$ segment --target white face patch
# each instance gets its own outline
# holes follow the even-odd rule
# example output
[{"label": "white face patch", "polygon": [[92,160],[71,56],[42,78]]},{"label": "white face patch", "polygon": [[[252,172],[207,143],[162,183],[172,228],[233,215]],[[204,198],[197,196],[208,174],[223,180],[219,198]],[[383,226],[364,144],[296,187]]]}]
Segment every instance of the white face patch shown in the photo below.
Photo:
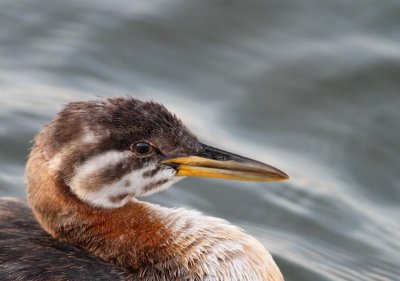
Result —
[{"label": "white face patch", "polygon": [[[113,181],[104,183],[101,182],[101,178],[97,179],[98,175],[98,171],[106,170],[111,167],[117,168],[119,163],[127,162],[132,155],[130,151],[109,151],[102,154],[92,157],[80,166],[75,169],[75,172],[69,184],[71,189],[80,199],[93,205],[108,208],[115,208],[123,206],[134,197],[148,195],[165,189],[183,177],[175,177],[176,172],[174,169],[166,167],[160,167],[155,163],[144,166],[144,168],[128,170],[125,175],[120,176]],[[93,182],[93,178],[97,186],[88,186],[88,182]]]},{"label": "white face patch", "polygon": [[102,154],[93,157],[89,159],[82,165],[78,167],[75,171],[75,176],[71,179],[70,185],[73,190],[76,189],[84,188],[84,186],[80,186],[85,182],[83,180],[101,169],[115,165],[123,161],[131,155],[130,152],[113,151],[109,151]]}]

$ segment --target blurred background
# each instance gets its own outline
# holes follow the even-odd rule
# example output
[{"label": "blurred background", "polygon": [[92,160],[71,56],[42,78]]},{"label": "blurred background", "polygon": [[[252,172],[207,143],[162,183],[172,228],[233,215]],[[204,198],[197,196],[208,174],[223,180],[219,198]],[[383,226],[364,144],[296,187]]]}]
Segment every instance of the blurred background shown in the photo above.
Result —
[{"label": "blurred background", "polygon": [[136,0],[84,0],[12,0],[0,2],[0,196],[25,196],[23,174],[30,143],[36,132],[70,101],[100,97],[129,96],[161,102],[183,119],[202,141],[269,163],[287,172],[292,177],[289,182],[261,184],[199,179],[187,179],[166,191],[145,199],[168,206],[183,206],[200,210],[206,214],[224,218],[244,228],[258,239],[271,251],[287,281],[386,280],[400,280],[400,1],[346,0],[327,1],[315,0],[259,0],[255,1],[223,0]]}]

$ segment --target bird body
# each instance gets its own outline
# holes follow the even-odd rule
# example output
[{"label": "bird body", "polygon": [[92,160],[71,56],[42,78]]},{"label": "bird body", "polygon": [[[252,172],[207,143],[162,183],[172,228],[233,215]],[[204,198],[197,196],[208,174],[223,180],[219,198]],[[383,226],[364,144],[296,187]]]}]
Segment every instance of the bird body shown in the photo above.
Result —
[{"label": "bird body", "polygon": [[[37,135],[27,163],[26,172],[28,199],[34,215],[43,229],[62,245],[72,245],[82,250],[91,262],[97,257],[116,266],[113,270],[127,280],[159,281],[166,280],[189,281],[276,281],[284,279],[271,256],[258,241],[224,220],[203,215],[196,211],[181,209],[172,209],[140,201],[136,198],[160,191],[186,176],[208,176],[224,178],[254,180],[278,180],[287,178],[285,174],[267,165],[204,145],[173,115],[159,104],[131,99],[118,98],[98,101],[71,103],[48,125]],[[1,206],[13,204],[27,212],[22,203],[1,202],[0,207],[0,228],[6,218],[17,219],[18,214]],[[70,252],[74,263],[76,248],[67,248],[66,255]],[[0,258],[7,262],[5,255],[0,253]]]}]

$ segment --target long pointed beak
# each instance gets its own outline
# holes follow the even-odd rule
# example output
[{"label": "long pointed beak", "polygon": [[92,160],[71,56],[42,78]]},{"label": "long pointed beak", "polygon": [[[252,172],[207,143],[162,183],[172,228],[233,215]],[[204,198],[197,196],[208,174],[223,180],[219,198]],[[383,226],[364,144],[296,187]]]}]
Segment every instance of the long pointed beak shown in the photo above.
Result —
[{"label": "long pointed beak", "polygon": [[206,145],[202,144],[203,148],[201,152],[195,154],[182,157],[171,158],[161,161],[162,164],[170,166],[177,170],[177,176],[184,176],[205,177],[247,181],[265,182],[285,180],[289,178],[285,173],[269,165],[247,158],[225,151]]}]

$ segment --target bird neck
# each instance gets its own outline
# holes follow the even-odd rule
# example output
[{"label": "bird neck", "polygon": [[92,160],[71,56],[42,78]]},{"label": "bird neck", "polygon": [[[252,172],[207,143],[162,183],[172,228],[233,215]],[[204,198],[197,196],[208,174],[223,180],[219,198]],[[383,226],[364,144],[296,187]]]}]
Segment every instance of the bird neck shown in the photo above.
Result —
[{"label": "bird neck", "polygon": [[54,173],[48,166],[48,157],[44,152],[34,148],[27,164],[26,175],[28,199],[35,217],[44,229],[55,238],[79,247],[97,256],[127,268],[136,269],[144,263],[150,260],[163,260],[176,250],[170,247],[173,236],[164,221],[165,213],[160,211],[162,207],[135,200],[119,208],[106,208],[94,207],[79,200],[68,188],[58,181]]},{"label": "bird neck", "polygon": [[130,269],[135,280],[204,280],[206,276],[216,278],[212,280],[276,280],[283,281],[282,275],[271,257],[261,244],[224,220],[203,216],[198,212],[181,209],[169,209],[160,206],[134,200],[119,208],[104,208],[92,206],[79,200],[50,167],[51,152],[36,144],[32,150],[27,163],[26,176],[28,199],[35,217],[44,229],[56,239],[76,246],[109,262]]}]

